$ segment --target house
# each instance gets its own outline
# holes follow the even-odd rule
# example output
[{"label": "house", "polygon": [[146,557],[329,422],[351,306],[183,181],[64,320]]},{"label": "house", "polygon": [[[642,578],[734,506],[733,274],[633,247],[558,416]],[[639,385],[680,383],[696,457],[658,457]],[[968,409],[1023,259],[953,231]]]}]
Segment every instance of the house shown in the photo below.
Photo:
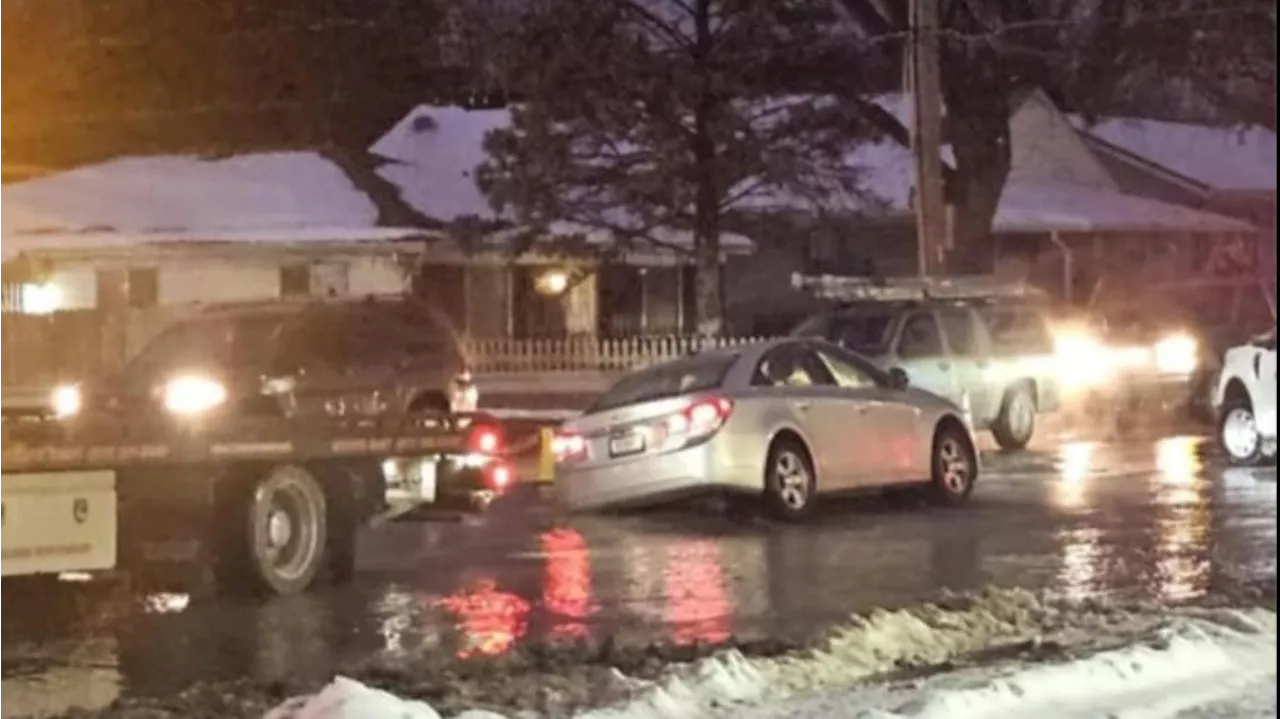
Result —
[{"label": "house", "polygon": [[[606,233],[567,225],[551,227],[551,233],[569,240],[533,243],[532,250],[515,255],[507,250],[515,231],[495,232],[496,220],[471,176],[483,158],[481,143],[486,132],[508,121],[507,111],[421,106],[369,148],[382,161],[377,173],[424,221],[415,226],[384,226],[374,193],[356,186],[347,172],[325,155],[307,151],[258,153],[211,159],[186,156],[127,157],[5,186],[0,198],[7,347],[15,346],[13,314],[93,313],[95,321],[65,318],[62,324],[79,323],[78,337],[93,328],[105,363],[116,365],[167,324],[206,303],[395,294],[413,291],[435,299],[462,336],[480,339],[580,335],[680,334],[690,325],[692,277],[685,254],[665,248],[633,248],[605,262],[599,258],[613,241]],[[37,351],[6,355],[6,380],[25,374],[24,358],[37,370],[51,367]],[[726,255],[751,251],[745,237],[729,235],[722,244]],[[666,248],[691,244],[689,233],[661,229]],[[475,237],[458,229],[464,225],[482,228]],[[35,333],[16,343],[31,346]]]},{"label": "house", "polygon": [[[1183,177],[1154,158],[1135,154],[1091,134],[1098,126],[1087,128],[1059,110],[1044,92],[1034,91],[1019,97],[1011,118],[1011,168],[993,221],[997,271],[1028,278],[1067,299],[1084,300],[1094,281],[1108,268],[1125,266],[1137,271],[1192,275],[1226,256],[1222,250],[1243,242],[1252,249],[1258,245],[1259,226],[1223,208],[1236,187],[1256,182],[1248,175],[1235,177],[1228,166],[1219,168],[1216,194],[1208,183]],[[839,220],[825,219],[806,246],[765,234],[753,235],[758,250],[751,256],[732,260],[730,282],[756,287],[755,295],[730,290],[736,316],[747,329],[761,331],[771,312],[785,312],[788,298],[795,298],[778,267],[791,271],[862,273],[871,265],[881,275],[914,274],[916,267],[912,157],[908,149],[889,139],[859,147],[850,157],[874,203],[860,197],[832,210]],[[903,95],[886,95],[876,101],[906,123],[909,104]],[[1265,154],[1252,164],[1268,166],[1274,194],[1274,138],[1272,134],[1269,159]],[[1257,272],[1261,265],[1253,254],[1247,268],[1235,267],[1231,270]],[[943,147],[944,162],[950,162],[950,147]]]}]

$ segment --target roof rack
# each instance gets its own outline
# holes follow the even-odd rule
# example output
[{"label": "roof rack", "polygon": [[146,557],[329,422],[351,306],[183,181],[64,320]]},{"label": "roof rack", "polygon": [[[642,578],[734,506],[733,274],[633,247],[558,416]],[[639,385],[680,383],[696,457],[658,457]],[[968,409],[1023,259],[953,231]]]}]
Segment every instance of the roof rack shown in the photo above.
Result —
[{"label": "roof rack", "polygon": [[841,301],[870,301],[875,302],[945,300],[1044,299],[1049,296],[1044,291],[1025,282],[1004,280],[991,275],[977,275],[942,278],[907,278],[875,279],[863,277],[828,275],[808,275],[793,273],[791,283],[793,288],[808,291],[820,298]]}]

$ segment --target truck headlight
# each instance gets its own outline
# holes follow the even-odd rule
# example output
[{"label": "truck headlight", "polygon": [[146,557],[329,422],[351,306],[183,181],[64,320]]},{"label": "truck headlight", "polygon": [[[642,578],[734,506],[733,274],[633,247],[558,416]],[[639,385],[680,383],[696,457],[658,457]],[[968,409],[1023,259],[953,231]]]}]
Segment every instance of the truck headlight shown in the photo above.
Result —
[{"label": "truck headlight", "polygon": [[200,414],[220,405],[227,400],[226,388],[218,381],[203,376],[181,376],[170,380],[164,389],[163,398],[165,407],[173,413],[186,416]]},{"label": "truck headlight", "polygon": [[59,385],[51,393],[50,402],[55,418],[67,418],[78,414],[82,407],[82,393],[77,385]]},{"label": "truck headlight", "polygon": [[1198,344],[1194,338],[1184,334],[1178,334],[1164,338],[1154,346],[1154,356],[1157,369],[1162,373],[1171,374],[1189,374],[1195,371],[1199,365]]},{"label": "truck headlight", "polygon": [[1081,328],[1065,328],[1055,333],[1054,340],[1057,374],[1065,389],[1073,390],[1097,387],[1109,379],[1114,368],[1109,361],[1108,353],[1104,345],[1093,333]]}]

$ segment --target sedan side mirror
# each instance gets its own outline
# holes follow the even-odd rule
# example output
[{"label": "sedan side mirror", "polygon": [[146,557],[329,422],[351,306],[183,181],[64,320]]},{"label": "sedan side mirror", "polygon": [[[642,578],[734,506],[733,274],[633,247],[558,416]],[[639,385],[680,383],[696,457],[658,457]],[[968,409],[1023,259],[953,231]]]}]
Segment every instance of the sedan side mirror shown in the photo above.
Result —
[{"label": "sedan side mirror", "polygon": [[906,371],[899,367],[894,367],[889,372],[890,385],[892,389],[899,390],[905,390],[909,385],[909,377]]}]

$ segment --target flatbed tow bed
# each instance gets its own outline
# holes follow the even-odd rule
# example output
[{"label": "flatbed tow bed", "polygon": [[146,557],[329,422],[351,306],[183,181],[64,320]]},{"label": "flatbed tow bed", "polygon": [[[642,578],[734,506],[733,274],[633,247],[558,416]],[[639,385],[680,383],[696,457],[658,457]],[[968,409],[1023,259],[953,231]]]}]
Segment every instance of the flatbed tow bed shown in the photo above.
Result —
[{"label": "flatbed tow bed", "polygon": [[279,417],[211,417],[198,421],[178,421],[160,416],[123,419],[83,416],[70,421],[7,419],[0,424],[0,488],[3,494],[2,570],[5,577],[136,568],[142,565],[180,563],[209,569],[222,588],[286,594],[304,590],[324,576],[341,582],[353,574],[357,529],[380,518],[408,514],[424,506],[480,512],[509,485],[512,476],[501,455],[502,438],[499,423],[482,414],[443,415],[423,413],[362,420],[327,419],[308,421]]}]

